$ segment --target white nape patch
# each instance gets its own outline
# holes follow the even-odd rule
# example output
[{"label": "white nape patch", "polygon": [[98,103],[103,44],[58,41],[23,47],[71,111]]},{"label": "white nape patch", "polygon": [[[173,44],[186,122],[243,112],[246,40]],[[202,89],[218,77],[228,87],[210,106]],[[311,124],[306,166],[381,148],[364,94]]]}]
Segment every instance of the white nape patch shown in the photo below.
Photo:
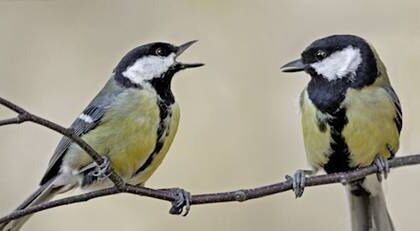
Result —
[{"label": "white nape patch", "polygon": [[340,79],[346,76],[349,76],[350,80],[354,80],[356,75],[356,71],[362,61],[361,52],[360,54],[360,49],[352,47],[354,46],[349,46],[344,49],[340,51],[336,51],[326,58],[318,62],[311,64],[311,67],[313,67],[317,73],[330,81],[337,79]]},{"label": "white nape patch", "polygon": [[88,115],[84,114],[80,114],[80,116],[78,118],[82,120],[87,123],[92,123],[93,121],[92,117]]},{"label": "white nape patch", "polygon": [[127,68],[122,74],[124,77],[128,78],[131,82],[136,84],[140,84],[148,80],[161,77],[163,73],[165,73],[169,68],[171,66],[175,63],[175,52],[166,57],[156,56],[146,56],[137,60],[134,64]]}]

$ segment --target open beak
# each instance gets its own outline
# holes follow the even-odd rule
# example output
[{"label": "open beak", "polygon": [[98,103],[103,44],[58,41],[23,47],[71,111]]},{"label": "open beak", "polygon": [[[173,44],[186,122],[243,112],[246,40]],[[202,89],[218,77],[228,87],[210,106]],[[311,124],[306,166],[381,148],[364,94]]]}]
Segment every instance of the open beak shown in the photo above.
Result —
[{"label": "open beak", "polygon": [[297,60],[292,61],[282,66],[281,69],[282,72],[295,72],[304,71],[306,67],[306,66],[302,61],[301,59],[297,59]]},{"label": "open beak", "polygon": [[[205,65],[202,63],[183,63],[179,62],[175,65],[177,65],[177,69],[181,70],[183,69],[199,67]],[[179,46],[178,45],[178,49],[176,53],[176,57],[177,57],[181,54],[188,48],[193,44],[199,40],[194,40],[183,44]]]}]

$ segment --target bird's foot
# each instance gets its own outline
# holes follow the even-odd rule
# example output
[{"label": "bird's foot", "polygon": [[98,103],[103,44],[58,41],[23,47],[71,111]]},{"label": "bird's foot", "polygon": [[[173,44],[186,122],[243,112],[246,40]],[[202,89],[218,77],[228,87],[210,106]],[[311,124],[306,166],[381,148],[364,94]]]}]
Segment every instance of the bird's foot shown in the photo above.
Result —
[{"label": "bird's foot", "polygon": [[298,171],[297,169],[293,175],[293,177],[289,175],[286,175],[286,180],[291,180],[294,193],[295,193],[295,197],[298,198],[302,196],[304,191],[306,178],[306,175],[310,175],[314,173],[314,171],[310,170],[303,170],[299,169]]},{"label": "bird's foot", "polygon": [[191,205],[191,193],[181,188],[170,188],[168,189],[160,189],[163,190],[168,191],[173,194],[176,199],[172,202],[172,207],[170,208],[169,213],[173,215],[178,215],[187,216],[189,213]]},{"label": "bird's foot", "polygon": [[382,174],[385,180],[386,179],[390,170],[389,166],[388,161],[386,158],[381,155],[378,155],[375,160],[373,164],[378,168],[378,170],[377,177],[379,182],[383,181],[382,180]]},{"label": "bird's foot", "polygon": [[98,177],[96,178],[100,181],[106,179],[111,173],[111,163],[109,157],[105,156],[102,156],[103,160],[101,164],[96,166],[94,171],[92,173],[93,176]]}]

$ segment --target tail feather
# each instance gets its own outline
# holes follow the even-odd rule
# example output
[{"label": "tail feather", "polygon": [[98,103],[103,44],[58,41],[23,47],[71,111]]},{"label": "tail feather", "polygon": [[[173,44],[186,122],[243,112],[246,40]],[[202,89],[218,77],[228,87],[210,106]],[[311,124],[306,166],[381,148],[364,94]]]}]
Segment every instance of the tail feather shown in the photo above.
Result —
[{"label": "tail feather", "polygon": [[370,209],[370,204],[369,195],[367,192],[357,189],[350,189],[349,192],[350,215],[351,217],[352,231],[366,231],[372,229],[372,221]]},{"label": "tail feather", "polygon": [[[25,201],[16,208],[16,210],[19,210],[27,208],[27,207],[36,205],[49,200],[58,192],[58,188],[54,187],[52,183],[54,179],[52,179],[39,187],[36,191],[31,194]],[[32,215],[29,215],[22,217],[4,224],[0,224],[0,231],[16,231],[20,230],[23,225],[31,216]]]},{"label": "tail feather", "polygon": [[386,206],[385,198],[381,184],[377,179],[375,175],[367,177],[363,180],[351,183],[348,187],[348,193],[349,197],[352,231],[394,231],[395,229],[392,221]]},{"label": "tail feather", "polygon": [[386,204],[383,192],[381,194],[376,196],[372,197],[371,202],[371,206],[373,215],[373,219],[375,226],[378,230],[390,231],[394,231],[395,229],[392,221],[388,211],[386,207]]}]

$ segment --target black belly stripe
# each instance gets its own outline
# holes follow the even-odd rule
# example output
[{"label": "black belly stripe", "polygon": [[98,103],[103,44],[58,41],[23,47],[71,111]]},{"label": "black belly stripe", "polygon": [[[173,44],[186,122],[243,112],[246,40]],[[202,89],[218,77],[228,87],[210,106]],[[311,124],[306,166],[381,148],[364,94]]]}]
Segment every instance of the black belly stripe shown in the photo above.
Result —
[{"label": "black belly stripe", "polygon": [[345,139],[342,135],[342,130],[343,132],[344,127],[348,122],[346,115],[346,108],[341,108],[335,113],[334,113],[332,118],[327,120],[327,122],[331,129],[331,138],[333,142],[329,143],[332,151],[329,156],[328,161],[323,167],[326,172],[329,173],[341,172],[350,170],[349,161],[350,154]]},{"label": "black belly stripe", "polygon": [[159,99],[158,101],[159,113],[160,119],[157,131],[157,137],[155,147],[154,149],[143,164],[136,171],[133,175],[134,176],[138,174],[143,171],[151,165],[153,161],[156,156],[161,150],[164,144],[165,138],[167,134],[164,134],[166,130],[168,134],[169,129],[169,124],[165,123],[165,119],[170,121],[172,114],[170,107],[171,105],[166,104],[164,101]]},{"label": "black belly stripe", "polygon": [[[345,171],[352,169],[349,165],[350,151],[342,134],[343,129],[348,122],[348,119],[346,115],[346,109],[342,108],[342,104],[346,97],[346,93],[349,88],[356,89],[360,89],[366,86],[373,84],[380,75],[376,63],[376,59],[373,53],[369,47],[361,50],[364,62],[361,63],[358,68],[354,79],[349,76],[332,80],[331,81],[318,74],[313,68],[309,68],[307,71],[311,76],[311,80],[308,84],[307,90],[309,98],[319,111],[331,115],[333,119],[328,119],[327,122],[331,129],[331,137],[332,141],[330,144],[331,152],[326,163],[324,164],[323,168],[327,173],[331,173]],[[321,133],[323,129],[322,124],[318,124]],[[397,128],[399,122],[397,117]],[[365,43],[361,46],[367,46]]]},{"label": "black belly stripe", "polygon": [[[160,77],[151,79],[149,82],[155,90],[157,94],[157,105],[159,109],[159,115],[160,119],[157,131],[157,137],[155,147],[146,160],[135,172],[132,176],[136,175],[143,171],[152,164],[153,161],[156,156],[161,150],[164,144],[165,138],[167,134],[164,134],[165,131],[169,132],[169,128],[172,114],[171,107],[175,101],[174,97],[171,90],[171,84],[172,78],[175,72],[172,69]],[[169,120],[169,122],[165,124],[165,120]]]},{"label": "black belly stripe", "polygon": [[[332,142],[330,144],[331,152],[328,157],[328,161],[322,166],[327,173],[346,171],[350,169],[349,162],[350,154],[345,139],[341,134],[344,127],[348,122],[346,115],[346,109],[341,106],[345,98],[346,91],[353,84],[349,82],[348,78],[346,78],[329,81],[321,76],[315,76],[310,81],[307,89],[309,98],[319,111],[323,113],[331,116],[331,118],[326,120],[326,122],[329,126],[331,130],[330,130]],[[323,121],[318,121],[318,127],[322,133],[327,130],[323,126]],[[316,75],[315,72],[310,75]]]}]

